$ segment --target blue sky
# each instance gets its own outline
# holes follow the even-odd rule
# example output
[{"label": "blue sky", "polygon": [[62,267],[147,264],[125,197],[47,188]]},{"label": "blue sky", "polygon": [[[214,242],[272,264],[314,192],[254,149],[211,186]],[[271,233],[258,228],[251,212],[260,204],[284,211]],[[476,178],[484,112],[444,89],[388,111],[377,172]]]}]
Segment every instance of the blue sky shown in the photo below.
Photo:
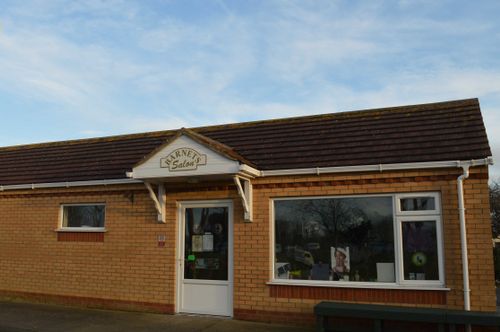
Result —
[{"label": "blue sky", "polygon": [[[34,1],[0,0],[0,111],[1,117],[0,146],[88,137],[292,116],[479,97],[493,153],[500,163],[500,1],[440,1],[436,0],[364,1],[286,1],[256,0],[144,1],[96,0],[74,1],[42,0]],[[500,166],[492,168],[494,178],[500,176]]]}]

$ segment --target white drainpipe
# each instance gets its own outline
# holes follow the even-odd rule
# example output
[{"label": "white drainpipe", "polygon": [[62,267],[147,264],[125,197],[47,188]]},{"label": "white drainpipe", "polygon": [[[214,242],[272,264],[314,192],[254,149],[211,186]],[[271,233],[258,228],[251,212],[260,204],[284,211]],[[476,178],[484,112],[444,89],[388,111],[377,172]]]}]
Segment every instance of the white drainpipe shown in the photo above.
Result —
[{"label": "white drainpipe", "polygon": [[463,170],[463,174],[457,178],[458,204],[460,225],[461,245],[463,275],[464,306],[464,310],[470,311],[470,295],[469,278],[468,261],[467,242],[467,238],[465,216],[464,192],[463,189],[463,181],[469,177],[469,165],[462,165]]}]

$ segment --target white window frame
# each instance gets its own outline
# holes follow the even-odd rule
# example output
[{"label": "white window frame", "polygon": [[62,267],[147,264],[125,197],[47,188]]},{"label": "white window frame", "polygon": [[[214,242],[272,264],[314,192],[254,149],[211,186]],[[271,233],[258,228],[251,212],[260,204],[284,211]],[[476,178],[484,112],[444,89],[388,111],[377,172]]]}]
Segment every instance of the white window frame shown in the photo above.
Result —
[{"label": "white window frame", "polygon": [[[441,207],[440,197],[439,193],[434,192],[428,193],[430,192],[418,192],[416,193],[410,193],[396,194],[395,196],[396,211],[397,215],[409,215],[413,216],[418,215],[440,215],[440,205]],[[401,207],[401,199],[412,198],[427,198],[425,197],[434,198],[435,205],[435,209],[431,210],[402,211]]]},{"label": "white window frame", "polygon": [[[270,233],[270,280],[267,284],[274,285],[289,285],[325,287],[400,289],[439,290],[450,290],[445,287],[444,278],[444,265],[441,214],[440,193],[436,192],[419,192],[417,193],[398,193],[354,195],[310,196],[296,197],[275,197],[270,199],[270,218],[271,222]],[[324,281],[281,279],[275,279],[275,201],[319,199],[360,198],[368,198],[370,197],[391,197],[393,206],[394,259],[395,269],[395,282],[371,282],[349,281]],[[438,255],[439,281],[433,280],[404,280],[403,271],[403,259],[402,244],[401,221],[420,221],[418,220],[436,221],[436,233],[438,244]],[[435,200],[435,205],[436,209],[431,211],[423,211],[425,214],[414,212],[423,212],[421,211],[400,211],[400,198],[407,198],[409,197],[433,197]],[[413,212],[408,215],[407,212]]]},{"label": "white window frame", "polygon": [[90,202],[88,203],[79,203],[61,204],[59,212],[59,223],[58,227],[55,231],[62,232],[106,232],[106,227],[66,227],[63,225],[64,221],[64,208],[72,206],[104,206],[104,225],[106,225],[106,203],[96,203]]},{"label": "white window frame", "polygon": [[[400,256],[399,261],[399,268],[398,270],[400,283],[403,285],[411,285],[416,286],[427,285],[444,286],[444,272],[443,251],[442,228],[441,216],[437,215],[422,216],[418,215],[419,216],[399,216],[396,218],[397,222],[397,237]],[[421,221],[434,221],[436,224],[436,231],[438,262],[438,268],[439,280],[408,280],[404,278],[404,271],[403,248],[402,225],[405,222],[418,222]]]}]

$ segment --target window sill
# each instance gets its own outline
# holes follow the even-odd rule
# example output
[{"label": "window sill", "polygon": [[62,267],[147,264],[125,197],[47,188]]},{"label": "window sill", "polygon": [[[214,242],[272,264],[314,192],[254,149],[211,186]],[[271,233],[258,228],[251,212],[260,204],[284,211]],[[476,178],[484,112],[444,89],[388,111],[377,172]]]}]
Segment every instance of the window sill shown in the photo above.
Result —
[{"label": "window sill", "polygon": [[60,228],[53,231],[57,232],[61,232],[80,233],[103,233],[107,232],[106,228]]},{"label": "window sill", "polygon": [[410,285],[404,285],[392,283],[384,283],[362,282],[337,281],[335,282],[318,282],[316,281],[310,282],[306,280],[286,281],[277,280],[273,280],[266,283],[267,285],[274,286],[288,286],[311,287],[318,287],[341,288],[353,288],[376,289],[385,289],[408,290],[421,290],[444,291],[450,291],[451,289],[443,286],[437,285],[414,284]]}]

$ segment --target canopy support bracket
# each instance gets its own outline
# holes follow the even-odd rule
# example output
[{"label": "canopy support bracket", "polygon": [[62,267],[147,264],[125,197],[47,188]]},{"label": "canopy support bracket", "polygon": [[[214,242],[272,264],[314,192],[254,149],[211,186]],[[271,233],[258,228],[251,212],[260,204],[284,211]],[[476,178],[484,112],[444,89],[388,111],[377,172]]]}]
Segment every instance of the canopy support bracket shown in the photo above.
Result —
[{"label": "canopy support bracket", "polygon": [[158,216],[157,220],[162,223],[166,223],[166,213],[164,195],[165,197],[165,187],[163,183],[158,184],[158,191],[156,194],[152,187],[151,183],[145,182],[144,183],[145,185],[148,190],[149,194],[155,205],[156,211],[157,209]]},{"label": "canopy support bracket", "polygon": [[238,193],[241,199],[244,210],[244,218],[245,222],[253,222],[253,190],[252,185],[249,179],[246,179],[235,175],[233,178],[238,191]]}]

